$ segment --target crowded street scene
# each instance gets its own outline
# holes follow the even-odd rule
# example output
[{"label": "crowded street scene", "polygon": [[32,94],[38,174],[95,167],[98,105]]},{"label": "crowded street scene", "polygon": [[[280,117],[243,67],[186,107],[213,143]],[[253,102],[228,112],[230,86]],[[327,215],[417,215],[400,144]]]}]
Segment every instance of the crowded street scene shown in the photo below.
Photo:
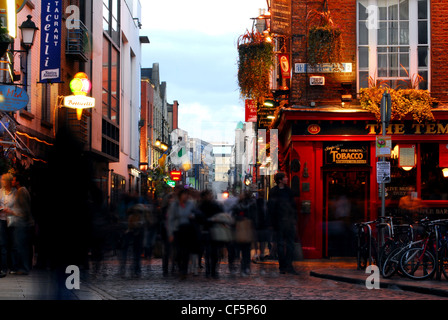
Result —
[{"label": "crowded street scene", "polygon": [[448,299],[448,108],[446,55],[448,40],[444,26],[447,16],[445,0],[230,0],[223,2],[204,0],[60,0],[0,0],[0,301],[36,301],[39,308],[42,301],[93,301],[112,315],[137,300],[136,307],[163,312],[170,319],[189,317],[230,318],[251,316],[272,319],[310,310],[349,312],[344,300],[380,308],[398,303],[422,301],[422,308]]}]

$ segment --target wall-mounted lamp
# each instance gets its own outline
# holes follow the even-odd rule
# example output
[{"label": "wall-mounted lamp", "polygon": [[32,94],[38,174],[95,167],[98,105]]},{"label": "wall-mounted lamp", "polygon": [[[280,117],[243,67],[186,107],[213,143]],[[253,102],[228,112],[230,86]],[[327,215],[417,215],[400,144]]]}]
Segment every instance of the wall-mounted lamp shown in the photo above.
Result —
[{"label": "wall-mounted lamp", "polygon": [[22,40],[22,44],[27,50],[30,49],[34,42],[35,34],[35,32],[39,29],[31,19],[32,17],[31,15],[27,15],[27,20],[22,23],[19,27],[19,28],[21,32]]}]

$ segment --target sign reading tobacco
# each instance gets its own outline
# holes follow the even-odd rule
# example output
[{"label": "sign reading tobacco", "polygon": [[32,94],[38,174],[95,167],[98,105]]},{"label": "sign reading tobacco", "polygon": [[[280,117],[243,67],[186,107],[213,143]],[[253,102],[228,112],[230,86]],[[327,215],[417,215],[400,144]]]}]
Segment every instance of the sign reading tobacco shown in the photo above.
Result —
[{"label": "sign reading tobacco", "polygon": [[369,165],[369,146],[364,144],[356,143],[352,143],[346,142],[340,143],[336,143],[328,144],[324,146],[324,164],[327,165]]}]

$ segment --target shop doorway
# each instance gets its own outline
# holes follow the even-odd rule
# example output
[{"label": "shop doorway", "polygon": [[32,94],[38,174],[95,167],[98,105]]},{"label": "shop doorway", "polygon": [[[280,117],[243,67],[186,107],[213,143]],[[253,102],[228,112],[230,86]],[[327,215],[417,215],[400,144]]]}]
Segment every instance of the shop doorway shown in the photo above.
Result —
[{"label": "shop doorway", "polygon": [[331,169],[324,172],[324,187],[323,238],[323,252],[326,257],[351,257],[355,256],[355,230],[353,226],[356,222],[364,221],[368,218],[369,188],[369,170],[362,170]]}]

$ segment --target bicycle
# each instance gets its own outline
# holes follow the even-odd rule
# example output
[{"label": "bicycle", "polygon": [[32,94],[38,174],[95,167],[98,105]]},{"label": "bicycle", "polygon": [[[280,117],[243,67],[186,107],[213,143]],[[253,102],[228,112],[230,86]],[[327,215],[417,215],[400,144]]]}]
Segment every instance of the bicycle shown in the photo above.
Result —
[{"label": "bicycle", "polygon": [[375,219],[374,221],[363,222],[355,224],[358,230],[357,235],[357,269],[360,270],[366,269],[368,263],[373,264],[375,254],[371,251],[374,250],[374,246],[372,246],[373,239],[372,236],[372,230],[371,225],[377,223]]},{"label": "bicycle", "polygon": [[436,256],[437,266],[436,275],[436,279],[439,280],[441,279],[441,274],[443,274],[446,280],[448,277],[448,219],[440,219],[432,222],[435,224],[436,243],[437,245]]},{"label": "bicycle", "polygon": [[[399,266],[404,275],[415,280],[422,280],[430,278],[435,274],[437,267],[437,261],[433,253],[436,245],[434,240],[435,236],[435,224],[429,221],[425,221],[421,223],[425,229],[425,235],[422,239],[417,241],[412,247],[406,248],[399,258]],[[419,246],[415,246],[415,244],[420,244]]]},{"label": "bicycle", "polygon": [[382,249],[382,259],[379,266],[381,273],[384,278],[388,278],[392,277],[395,273],[400,271],[399,266],[399,258],[402,252],[413,245],[418,243],[414,241],[414,229],[412,225],[408,224],[393,225],[393,233],[391,238],[387,240]]}]

